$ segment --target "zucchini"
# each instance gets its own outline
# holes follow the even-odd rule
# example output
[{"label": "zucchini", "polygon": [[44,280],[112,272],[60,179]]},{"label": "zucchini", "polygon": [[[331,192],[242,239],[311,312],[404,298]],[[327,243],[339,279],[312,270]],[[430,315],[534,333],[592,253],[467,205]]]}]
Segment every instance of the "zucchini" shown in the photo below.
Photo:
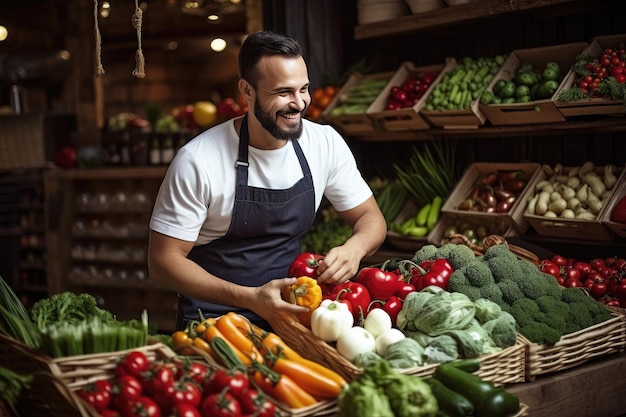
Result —
[{"label": "zucchini", "polygon": [[432,393],[437,400],[439,408],[446,415],[450,417],[467,417],[474,416],[474,406],[467,398],[446,386],[440,381],[434,378],[427,378],[423,380],[430,386]]}]

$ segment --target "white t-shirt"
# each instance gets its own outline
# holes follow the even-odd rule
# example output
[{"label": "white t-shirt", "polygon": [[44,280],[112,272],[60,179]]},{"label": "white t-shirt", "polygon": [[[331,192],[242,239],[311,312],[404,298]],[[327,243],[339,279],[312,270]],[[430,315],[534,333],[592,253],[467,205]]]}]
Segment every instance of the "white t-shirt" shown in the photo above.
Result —
[{"label": "white t-shirt", "polygon": [[[150,222],[150,229],[184,241],[194,241],[196,245],[205,244],[223,236],[229,228],[234,203],[236,174],[235,163],[237,159],[239,139],[232,119],[200,134],[180,149],[168,168],[157,197]],[[303,133],[298,140],[309,165],[315,190],[316,212],[324,195],[337,211],[345,211],[360,205],[372,195],[372,191],[358,170],[353,154],[343,139],[334,128],[303,120]],[[303,175],[293,145],[289,143],[277,150],[265,150],[249,147],[248,185],[268,189],[285,189],[294,185]]]}]

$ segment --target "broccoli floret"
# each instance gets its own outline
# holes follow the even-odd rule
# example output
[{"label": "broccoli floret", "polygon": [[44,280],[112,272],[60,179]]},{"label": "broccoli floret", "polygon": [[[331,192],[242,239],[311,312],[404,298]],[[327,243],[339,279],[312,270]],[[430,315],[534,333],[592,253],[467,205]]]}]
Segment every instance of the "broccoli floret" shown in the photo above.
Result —
[{"label": "broccoli floret", "polygon": [[539,272],[541,272],[538,266],[532,262],[526,259],[518,259],[518,263],[520,268],[525,275],[533,275]]},{"label": "broccoli floret", "polygon": [[512,262],[517,262],[517,258],[515,254],[509,250],[507,246],[503,244],[498,244],[489,247],[485,252],[484,256],[483,256],[486,261],[492,258],[498,258],[502,257],[502,258],[510,260]]},{"label": "broccoli floret", "polygon": [[541,311],[545,313],[551,313],[553,312],[564,317],[568,314],[570,308],[569,304],[565,303],[565,302],[546,295],[544,296],[538,297],[535,301]]},{"label": "broccoli floret", "polygon": [[568,304],[570,308],[567,317],[567,321],[575,325],[576,331],[580,330],[584,328],[592,326],[594,323],[593,315],[591,313],[588,308],[587,303],[580,301],[576,301]]},{"label": "broccoli floret", "polygon": [[556,311],[551,311],[546,313],[542,313],[537,319],[537,321],[544,323],[556,330],[562,335],[565,334],[567,326],[567,316],[562,314],[555,310]]},{"label": "broccoli floret", "polygon": [[501,348],[506,348],[515,345],[517,338],[516,320],[512,315],[506,312],[501,312],[500,316],[494,319],[490,320],[483,324],[483,327],[497,346]]},{"label": "broccoli floret", "polygon": [[529,340],[534,343],[541,344],[553,345],[561,339],[562,334],[555,329],[542,322],[534,321],[520,328],[519,332]]},{"label": "broccoli floret", "polygon": [[580,288],[576,287],[570,287],[568,288],[564,288],[561,292],[561,299],[568,304],[573,302],[580,301],[585,301],[588,297]]},{"label": "broccoli floret", "polygon": [[471,286],[463,270],[459,269],[454,271],[450,276],[448,280],[447,287],[446,289],[451,292],[459,290],[455,289],[459,287]]},{"label": "broccoli floret", "polygon": [[462,285],[454,285],[452,290],[448,282],[447,292],[457,292],[463,294],[468,297],[472,302],[484,297],[481,296],[480,289],[472,286],[468,284]]},{"label": "broccoli floret", "polygon": [[451,264],[455,270],[461,268],[471,261],[475,260],[476,256],[472,250],[466,245],[462,244],[446,243],[438,249],[436,253],[437,257],[441,257],[447,259]]},{"label": "broccoli floret", "polygon": [[470,285],[476,287],[480,287],[491,284],[495,284],[492,274],[491,270],[487,264],[479,260],[479,258],[474,257],[474,259],[466,264],[460,269],[465,275]]},{"label": "broccoli floret", "polygon": [[[503,256],[493,256],[485,260],[492,272],[493,277],[496,282],[499,282],[511,280],[517,282],[523,279],[525,276],[518,262],[518,259],[514,257],[513,259],[507,256],[501,255]],[[493,247],[502,246],[503,245],[497,245]]]},{"label": "broccoli floret", "polygon": [[486,285],[479,288],[479,290],[481,297],[490,300],[495,303],[501,304],[503,299],[503,295],[502,291],[499,286],[494,283],[492,284]]},{"label": "broccoli floret", "polygon": [[517,300],[521,298],[525,298],[523,293],[519,287],[515,282],[511,280],[499,282],[496,285],[501,289],[503,297],[503,301],[512,304]]},{"label": "broccoli floret", "polygon": [[433,260],[437,258],[437,252],[438,248],[432,244],[427,244],[418,249],[415,253],[411,260],[416,263],[419,264],[427,260]]},{"label": "broccoli floret", "polygon": [[521,298],[512,303],[509,312],[515,319],[519,327],[524,327],[535,321],[539,316],[541,312],[538,306],[535,301],[527,298]]}]

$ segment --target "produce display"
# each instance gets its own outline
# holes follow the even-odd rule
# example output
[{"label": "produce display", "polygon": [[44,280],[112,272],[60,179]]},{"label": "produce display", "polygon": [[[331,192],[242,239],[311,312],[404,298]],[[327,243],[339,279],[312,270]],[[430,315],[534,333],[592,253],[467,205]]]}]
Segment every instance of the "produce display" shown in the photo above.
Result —
[{"label": "produce display", "polygon": [[339,90],[340,89],[336,87],[331,85],[327,85],[323,87],[319,87],[314,89],[311,95],[311,103],[308,107],[306,113],[306,117],[312,120],[318,120],[321,118],[322,114],[335,97]]},{"label": "produce display", "polygon": [[599,56],[582,55],[577,57],[576,61],[572,67],[572,70],[575,75],[574,83],[572,87],[561,92],[558,98],[559,101],[569,102],[592,98],[626,99],[626,55],[624,43],[620,43],[604,49]]},{"label": "produce display", "polygon": [[368,108],[381,92],[389,80],[387,78],[365,77],[360,77],[353,85],[344,86],[339,92],[335,104],[328,113],[329,116],[336,116],[356,114],[364,114]]},{"label": "produce display", "polygon": [[619,174],[616,167],[612,165],[608,165],[601,167],[596,167],[593,162],[587,161],[583,165],[569,168],[558,165],[551,167],[544,166],[544,171],[548,177],[536,183],[534,194],[528,202],[525,214],[556,218],[586,220],[595,220],[611,195]]},{"label": "produce display", "polygon": [[86,293],[79,294],[64,292],[39,300],[28,311],[6,282],[0,276],[0,291],[2,298],[0,305],[0,332],[5,334],[22,343],[51,357],[64,357],[96,353],[111,352],[139,347],[146,345],[149,332],[148,316],[145,310],[140,320],[119,321],[108,311],[99,307],[94,296]]},{"label": "produce display", "polygon": [[618,223],[626,224],[626,196],[622,196],[612,210],[610,216],[611,221]]},{"label": "produce display", "polygon": [[525,189],[528,182],[524,177],[528,174],[519,168],[512,170],[501,170],[484,173],[478,178],[473,186],[464,199],[456,206],[456,210],[469,211],[475,211],[489,213],[508,213],[518,198],[521,192]]},{"label": "produce display", "polygon": [[540,268],[544,272],[553,276],[561,286],[569,288],[582,288],[591,296],[597,300],[609,306],[620,307],[626,307],[626,260],[618,257],[596,258],[587,261],[574,258],[566,258],[558,254],[549,259],[542,260]]},{"label": "produce display", "polygon": [[558,63],[553,61],[547,62],[543,67],[536,67],[527,62],[522,62],[511,80],[500,79],[496,81],[493,87],[493,91],[485,90],[480,97],[480,102],[485,105],[494,104],[521,103],[526,103],[531,101],[551,98],[557,90],[561,82],[564,75]]},{"label": "produce display", "polygon": [[415,215],[411,216],[400,223],[394,222],[390,223],[390,229],[403,235],[415,237],[424,237],[431,231],[439,219],[443,200],[441,196],[435,196],[433,200],[420,208]]},{"label": "produce display", "polygon": [[456,66],[443,76],[439,83],[435,85],[426,100],[424,111],[435,111],[458,110],[469,109],[472,101],[479,99],[484,91],[506,59],[506,56],[500,55],[493,57],[483,57],[477,58],[465,57]]},{"label": "produce display", "polygon": [[216,319],[200,317],[197,322],[192,322],[187,329],[175,332],[172,336],[173,348],[181,354],[194,356],[201,352],[213,363],[230,370],[243,370],[263,392],[290,408],[296,409],[314,405],[320,402],[337,398],[345,382],[343,378],[331,369],[306,359],[282,341],[278,335],[259,328],[237,313],[231,312]]},{"label": "produce display", "polygon": [[386,99],[384,110],[398,110],[414,106],[425,93],[436,78],[438,74],[432,71],[426,72],[410,73],[401,85],[395,85],[391,88],[388,96]]}]

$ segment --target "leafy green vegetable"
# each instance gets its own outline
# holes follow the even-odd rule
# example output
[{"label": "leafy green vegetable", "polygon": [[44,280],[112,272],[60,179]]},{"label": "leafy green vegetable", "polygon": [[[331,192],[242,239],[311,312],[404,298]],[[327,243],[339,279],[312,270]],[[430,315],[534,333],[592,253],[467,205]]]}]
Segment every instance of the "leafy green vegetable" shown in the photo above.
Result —
[{"label": "leafy green vegetable", "polygon": [[425,361],[428,364],[448,362],[459,358],[458,343],[452,336],[446,335],[440,335],[430,340],[424,351]]},{"label": "leafy green vegetable", "polygon": [[66,291],[38,301],[30,308],[30,316],[38,328],[42,329],[50,325],[58,323],[75,324],[93,317],[99,317],[103,323],[111,323],[115,322],[115,318],[112,313],[99,307],[94,296],[87,293],[76,294],[68,291]]},{"label": "leafy green vegetable", "polygon": [[386,352],[384,357],[393,368],[401,369],[404,368],[410,368],[423,365],[424,359],[424,349],[418,342],[411,338],[405,337],[405,338],[391,345]]},{"label": "leafy green vegetable", "polygon": [[496,345],[502,348],[513,346],[517,341],[517,331],[515,318],[510,314],[508,312],[502,311],[499,317],[494,318],[482,324],[482,326]]},{"label": "leafy green vegetable", "polygon": [[25,375],[4,367],[0,367],[0,401],[12,406],[15,404],[22,390],[28,388],[34,375]]},{"label": "leafy green vegetable", "polygon": [[405,299],[402,309],[398,315],[396,324],[399,329],[419,330],[431,336],[436,336],[450,330],[459,330],[464,328],[474,319],[475,311],[474,303],[465,295],[461,293],[452,293],[439,289],[428,287],[421,291],[410,293]]},{"label": "leafy green vegetable", "polygon": [[499,318],[503,312],[500,306],[494,302],[486,298],[482,298],[474,301],[475,309],[476,309],[475,316],[479,323],[483,324],[491,320]]},{"label": "leafy green vegetable", "polygon": [[385,417],[394,417],[394,413],[391,408],[389,401],[382,388],[378,386],[376,382],[370,378],[366,377],[362,377],[348,385],[343,389],[338,398],[339,413],[340,417],[366,417],[370,416]]},{"label": "leafy green vegetable", "polygon": [[484,354],[488,354],[496,352],[500,350],[495,344],[487,332],[475,318],[465,328],[454,330],[448,330],[445,334],[451,336],[456,339],[459,348],[460,356],[464,358],[476,358]]}]

